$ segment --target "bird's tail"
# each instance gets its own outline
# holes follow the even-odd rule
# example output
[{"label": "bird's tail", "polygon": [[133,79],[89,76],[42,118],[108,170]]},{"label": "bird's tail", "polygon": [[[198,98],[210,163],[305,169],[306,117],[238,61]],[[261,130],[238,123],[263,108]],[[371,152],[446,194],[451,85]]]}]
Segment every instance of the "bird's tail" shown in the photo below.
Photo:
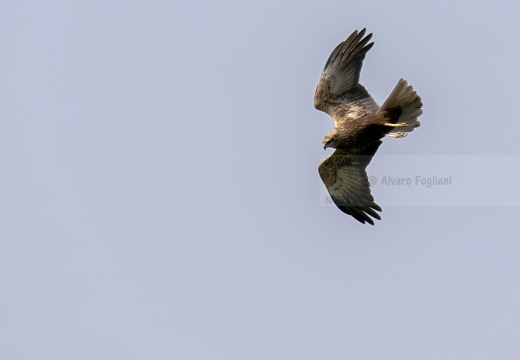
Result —
[{"label": "bird's tail", "polygon": [[421,125],[417,119],[423,112],[421,108],[423,104],[419,95],[414,91],[412,86],[408,84],[406,80],[402,79],[401,78],[387,99],[378,111],[378,113],[387,112],[388,116],[385,116],[390,123],[397,124],[401,124],[397,127],[392,127],[389,133],[396,132],[410,132]]}]

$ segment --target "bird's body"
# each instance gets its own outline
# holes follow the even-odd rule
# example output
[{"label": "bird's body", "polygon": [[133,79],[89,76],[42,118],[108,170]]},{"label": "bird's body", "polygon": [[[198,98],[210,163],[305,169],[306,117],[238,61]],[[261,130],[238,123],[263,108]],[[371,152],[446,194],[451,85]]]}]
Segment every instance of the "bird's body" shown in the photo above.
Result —
[{"label": "bird's body", "polygon": [[381,139],[386,136],[397,138],[403,137],[421,124],[417,119],[422,113],[422,102],[420,97],[404,79],[400,80],[383,105],[379,107],[363,86],[359,84],[359,75],[364,57],[373,44],[369,43],[372,33],[364,37],[365,29],[356,31],[336,47],[327,61],[316,90],[314,100],[314,106],[332,117],[335,125],[332,131],[325,135],[323,142],[324,148],[331,147],[337,150],[319,165],[319,173],[332,199],[339,209],[363,223],[367,222],[373,225],[373,218],[381,219],[377,211],[382,211],[371,195],[366,172],[366,168],[382,142]]}]

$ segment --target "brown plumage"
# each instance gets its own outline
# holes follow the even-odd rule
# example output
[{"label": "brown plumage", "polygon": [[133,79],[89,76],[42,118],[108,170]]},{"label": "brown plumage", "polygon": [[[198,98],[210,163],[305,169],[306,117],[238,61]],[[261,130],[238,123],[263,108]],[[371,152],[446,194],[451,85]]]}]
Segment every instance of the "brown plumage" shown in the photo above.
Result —
[{"label": "brown plumage", "polygon": [[374,43],[368,43],[373,34],[365,35],[365,30],[355,31],[344,41],[335,48],[326,63],[315,92],[314,103],[315,108],[328,114],[334,119],[334,129],[323,138],[324,148],[331,147],[337,150],[319,165],[319,173],[332,199],[340,210],[352,216],[360,222],[374,224],[373,218],[380,220],[380,216],[376,211],[382,211],[381,207],[375,203],[370,191],[366,168],[382,142],[381,139],[386,136],[397,138],[403,137],[421,124],[417,119],[422,113],[422,102],[420,97],[404,79],[400,79],[396,86],[383,105],[379,107],[363,86],[358,83],[363,59]]}]

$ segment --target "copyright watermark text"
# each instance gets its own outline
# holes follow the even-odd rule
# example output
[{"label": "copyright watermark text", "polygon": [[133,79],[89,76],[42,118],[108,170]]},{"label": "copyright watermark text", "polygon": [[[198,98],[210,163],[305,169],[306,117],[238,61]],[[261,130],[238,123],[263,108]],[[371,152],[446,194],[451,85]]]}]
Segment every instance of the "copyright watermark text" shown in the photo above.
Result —
[{"label": "copyright watermark text", "polygon": [[368,180],[371,187],[376,185],[383,186],[421,186],[425,187],[440,186],[451,186],[453,183],[453,176],[445,176],[429,175],[431,176],[416,175],[412,177],[399,177],[388,175],[381,176],[369,176]]}]

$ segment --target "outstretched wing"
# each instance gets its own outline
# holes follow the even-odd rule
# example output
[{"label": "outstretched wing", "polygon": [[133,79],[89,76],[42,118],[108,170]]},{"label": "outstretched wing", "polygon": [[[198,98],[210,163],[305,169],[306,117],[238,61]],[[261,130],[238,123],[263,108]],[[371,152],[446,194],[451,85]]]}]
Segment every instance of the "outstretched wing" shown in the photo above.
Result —
[{"label": "outstretched wing", "polygon": [[366,168],[370,162],[373,156],[382,142],[378,141],[369,146],[366,150],[367,155],[355,155],[349,154],[344,150],[337,150],[320,164],[318,169],[320,176],[326,187],[332,199],[339,209],[362,223],[367,222],[374,226],[373,218],[380,220],[380,215],[374,210],[382,211],[381,207],[375,203],[370,191],[370,187],[366,171]]},{"label": "outstretched wing", "polygon": [[331,54],[325,65],[324,69],[321,75],[314,97],[314,105],[316,109],[326,112],[335,119],[345,117],[351,117],[355,118],[368,115],[377,111],[379,107],[363,86],[359,84],[359,78],[363,60],[374,43],[367,44],[373,35],[371,33],[364,37],[366,29],[364,29],[359,32],[356,30],[344,41],[337,46]]}]

